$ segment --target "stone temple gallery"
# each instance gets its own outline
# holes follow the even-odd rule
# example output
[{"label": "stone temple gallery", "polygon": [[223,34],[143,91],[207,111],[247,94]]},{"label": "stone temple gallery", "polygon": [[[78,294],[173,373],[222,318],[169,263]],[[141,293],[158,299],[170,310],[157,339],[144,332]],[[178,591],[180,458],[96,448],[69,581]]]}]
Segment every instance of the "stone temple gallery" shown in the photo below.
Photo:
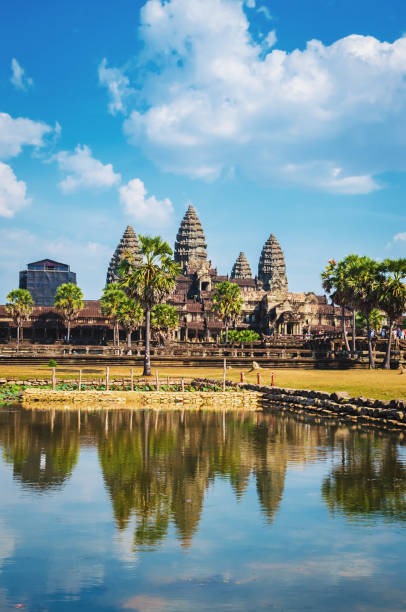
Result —
[{"label": "stone temple gallery", "polygon": [[[218,341],[224,324],[211,310],[212,297],[218,283],[227,280],[234,282],[240,287],[243,300],[242,312],[235,323],[236,329],[254,329],[263,336],[278,335],[299,335],[311,332],[332,333],[340,329],[340,309],[328,304],[326,296],[319,296],[312,292],[304,293],[289,293],[284,253],[275,235],[271,234],[263,246],[258,263],[258,271],[255,277],[244,253],[240,251],[229,276],[219,274],[208,258],[206,241],[203,228],[194,207],[190,204],[177,232],[174,250],[174,257],[181,267],[182,273],[177,279],[175,290],[167,301],[175,307],[179,316],[179,325],[174,335],[175,340]],[[65,275],[69,272],[71,280],[76,278],[67,265],[45,259],[28,265],[27,271],[20,273],[20,287],[27,287],[27,277],[37,274],[48,274],[31,282],[36,286],[34,300],[36,305],[30,318],[25,324],[24,339],[42,343],[52,343],[61,339],[64,333],[63,317],[50,305],[48,279],[52,286],[52,291],[56,291],[55,274],[65,270]],[[72,335],[73,342],[80,344],[100,344],[111,340],[112,324],[102,313],[99,300],[84,300],[84,308],[77,314]],[[130,252],[136,261],[140,256],[138,239],[132,227],[128,225],[112,257],[107,272],[106,283],[118,281],[117,268],[125,253]],[[14,325],[4,306],[0,306],[0,342],[10,341],[15,335]],[[136,340],[142,333],[142,329],[132,335]]]}]

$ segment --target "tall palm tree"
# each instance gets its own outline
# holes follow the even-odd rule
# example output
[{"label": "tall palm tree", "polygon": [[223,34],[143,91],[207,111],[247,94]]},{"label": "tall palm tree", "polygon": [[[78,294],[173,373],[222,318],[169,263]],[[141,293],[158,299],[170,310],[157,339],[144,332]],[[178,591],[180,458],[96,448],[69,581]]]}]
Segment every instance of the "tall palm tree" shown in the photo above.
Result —
[{"label": "tall palm tree", "polygon": [[159,335],[163,335],[165,338],[169,331],[177,328],[178,324],[178,315],[176,309],[172,305],[166,304],[156,304],[151,313],[151,328],[156,331]]},{"label": "tall palm tree", "polygon": [[181,271],[180,267],[172,258],[173,252],[169,245],[159,237],[139,236],[140,248],[140,253],[142,257],[142,263],[136,262],[130,253],[123,259],[119,267],[120,280],[119,284],[129,297],[139,302],[144,311],[145,321],[145,344],[144,367],[144,376],[151,376],[150,346],[151,311],[155,305],[163,302],[175,288],[175,278]]},{"label": "tall palm tree", "polygon": [[125,296],[123,301],[120,303],[117,316],[118,321],[126,331],[127,337],[127,346],[130,351],[131,349],[131,337],[132,333],[142,322],[144,313],[140,304],[131,298]]},{"label": "tall palm tree", "polygon": [[369,362],[369,368],[375,369],[375,362],[372,349],[371,329],[370,318],[372,311],[377,308],[379,299],[379,286],[381,285],[383,276],[382,265],[376,261],[366,256],[362,256],[358,258],[358,262],[354,269],[352,280],[352,288],[354,292],[354,302],[359,310],[365,317],[366,321]]},{"label": "tall palm tree", "polygon": [[225,342],[228,343],[228,329],[231,322],[234,321],[238,314],[240,314],[243,302],[242,298],[240,296],[240,288],[236,283],[232,283],[228,281],[223,281],[216,286],[216,290],[213,296],[212,306],[211,308],[223,321],[225,329]]},{"label": "tall palm tree", "polygon": [[63,313],[67,323],[67,344],[71,343],[70,342],[71,324],[77,314],[83,307],[83,292],[78,286],[73,283],[66,283],[59,286],[56,292],[54,302],[54,306]]},{"label": "tall palm tree", "polygon": [[328,264],[322,274],[322,286],[325,291],[330,294],[333,303],[334,303],[341,307],[341,312],[342,332],[346,349],[350,353],[350,348],[348,340],[345,318],[345,313],[346,307],[349,301],[349,286],[347,278],[348,274],[347,266],[345,260],[337,262],[334,260],[329,260]]},{"label": "tall palm tree", "polygon": [[356,315],[357,311],[356,294],[356,284],[359,262],[359,255],[351,254],[344,258],[343,262],[346,270],[346,287],[347,285],[346,295],[347,307],[351,309],[352,313],[352,345],[351,349],[353,354],[356,352]]},{"label": "tall palm tree", "polygon": [[113,321],[113,342],[114,346],[119,346],[119,309],[126,297],[125,293],[118,283],[109,283],[103,290],[103,294],[101,300],[101,307],[102,313]]},{"label": "tall palm tree", "polygon": [[25,289],[17,289],[10,292],[7,296],[6,312],[10,314],[17,328],[17,348],[19,348],[20,340],[20,330],[23,322],[28,319],[32,311],[34,304],[32,297],[29,291]]},{"label": "tall palm tree", "polygon": [[402,316],[406,309],[406,258],[395,260],[386,259],[383,263],[383,267],[384,277],[379,287],[379,307],[387,314],[389,322],[389,330],[386,354],[383,365],[383,369],[390,369],[390,360],[392,337],[393,328],[395,320]]}]

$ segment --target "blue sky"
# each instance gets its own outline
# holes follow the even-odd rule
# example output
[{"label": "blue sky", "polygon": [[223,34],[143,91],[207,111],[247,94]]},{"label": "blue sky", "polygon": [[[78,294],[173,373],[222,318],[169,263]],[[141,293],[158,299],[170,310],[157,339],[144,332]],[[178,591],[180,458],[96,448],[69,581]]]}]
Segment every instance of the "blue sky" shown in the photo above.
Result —
[{"label": "blue sky", "polygon": [[18,284],[18,271],[28,262],[47,256],[71,264],[88,299],[101,294],[109,259],[127,224],[132,224],[137,233],[161,234],[173,245],[177,229],[188,202],[194,203],[205,229],[210,259],[221,273],[228,273],[240,250],[245,251],[255,275],[262,244],[274,232],[285,252],[290,290],[295,291],[320,291],[320,272],[328,259],[354,252],[379,258],[406,256],[406,37],[406,6],[403,1],[287,0],[174,0],[67,2],[15,0],[3,4],[0,34],[0,300]]}]

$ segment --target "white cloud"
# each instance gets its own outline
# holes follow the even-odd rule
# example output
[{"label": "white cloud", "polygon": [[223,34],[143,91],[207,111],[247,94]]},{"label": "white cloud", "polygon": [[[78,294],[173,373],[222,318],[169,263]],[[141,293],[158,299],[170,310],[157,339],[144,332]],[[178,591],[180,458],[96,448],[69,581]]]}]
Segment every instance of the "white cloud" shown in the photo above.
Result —
[{"label": "white cloud", "polygon": [[[320,190],[342,194],[368,193],[378,188],[377,176],[386,171],[406,171],[406,37],[390,43],[381,42],[370,36],[350,35],[327,46],[317,40],[309,41],[305,49],[288,53],[275,48],[267,52],[261,43],[253,39],[242,3],[230,0],[170,0],[163,4],[160,0],[148,0],[141,10],[140,36],[145,47],[138,59],[139,104],[124,122],[124,130],[130,142],[139,147],[164,170],[210,180],[227,174],[230,168],[262,182],[292,182]],[[299,169],[296,175],[291,168]]]},{"label": "white cloud", "polygon": [[166,198],[162,200],[158,200],[154,195],[147,197],[147,191],[143,183],[140,179],[136,178],[129,181],[127,185],[123,185],[119,190],[121,204],[123,205],[125,212],[136,220],[146,225],[157,226],[163,226],[169,222],[173,213],[173,207],[170,199]]},{"label": "white cloud", "polygon": [[26,206],[30,203],[30,199],[26,197],[26,190],[27,190],[25,182],[17,179],[12,169],[9,165],[0,162],[0,216],[8,218],[13,217],[15,213]]},{"label": "white cloud", "polygon": [[135,91],[129,86],[129,78],[125,75],[123,70],[116,68],[108,68],[106,58],[104,58],[99,66],[98,73],[99,79],[99,83],[103,86],[107,87],[111,101],[108,106],[109,111],[112,115],[116,115],[119,112],[125,113],[127,101]]},{"label": "white cloud", "polygon": [[12,75],[10,80],[14,87],[21,90],[26,90],[33,85],[33,79],[29,77],[25,76],[25,71],[16,59],[12,57],[11,65]]},{"label": "white cloud", "polygon": [[256,4],[256,0],[246,0],[246,2],[245,2],[247,7],[250,8],[255,8]]},{"label": "white cloud", "polygon": [[52,128],[44,123],[33,121],[29,119],[20,117],[15,119],[6,113],[0,113],[0,159],[4,159],[16,156],[21,152],[23,146],[43,147],[45,143],[43,138],[48,134],[52,132]]},{"label": "white cloud", "polygon": [[394,236],[393,239],[396,242],[405,241],[406,243],[406,232],[401,232],[403,233],[399,233]]},{"label": "white cloud", "polygon": [[271,20],[272,18],[272,16],[269,10],[266,6],[262,6],[257,9],[258,14],[259,13],[263,13],[266,18],[266,19]]},{"label": "white cloud", "polygon": [[276,31],[275,30],[271,30],[266,36],[262,45],[264,48],[269,49],[275,45],[277,41]]},{"label": "white cloud", "polygon": [[53,156],[49,161],[57,161],[60,170],[67,175],[59,184],[64,193],[71,193],[81,188],[109,188],[120,183],[121,179],[121,175],[114,172],[112,164],[104,164],[93,157],[91,149],[85,145],[81,146],[80,143],[75,149],[74,154],[67,151],[61,151]]}]

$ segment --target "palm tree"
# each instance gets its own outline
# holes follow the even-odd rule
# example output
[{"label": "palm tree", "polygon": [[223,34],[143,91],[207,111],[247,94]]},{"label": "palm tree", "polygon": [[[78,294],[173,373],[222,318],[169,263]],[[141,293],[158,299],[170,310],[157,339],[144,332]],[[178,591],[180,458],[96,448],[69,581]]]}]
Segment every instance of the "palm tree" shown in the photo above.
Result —
[{"label": "palm tree", "polygon": [[32,311],[34,304],[32,297],[29,291],[25,289],[17,289],[10,292],[7,296],[8,303],[6,305],[6,310],[8,314],[10,314],[17,328],[17,348],[19,348],[20,340],[20,330],[23,322],[28,319]]},{"label": "palm tree", "polygon": [[109,283],[103,290],[103,294],[101,300],[101,306],[102,314],[113,320],[113,342],[114,346],[119,346],[119,318],[118,318],[120,306],[126,298],[126,295],[118,283]]},{"label": "palm tree", "polygon": [[168,332],[177,328],[178,324],[178,315],[176,309],[172,306],[168,304],[156,304],[151,313],[151,328],[156,331],[160,335],[164,335],[164,338]]},{"label": "palm tree", "polygon": [[143,317],[143,311],[141,306],[138,302],[126,296],[119,306],[117,316],[118,321],[126,331],[127,337],[127,346],[130,351],[131,349],[131,333],[142,323]]},{"label": "palm tree", "polygon": [[55,294],[54,305],[57,309],[62,311],[67,323],[67,344],[70,343],[71,324],[76,315],[83,307],[83,292],[78,286],[73,283],[66,283],[59,286]]},{"label": "palm tree", "polygon": [[334,303],[341,307],[342,332],[345,344],[346,350],[350,352],[345,320],[345,310],[349,300],[349,287],[347,279],[348,270],[345,260],[337,262],[334,260],[329,260],[328,264],[322,274],[322,286],[325,291],[330,294],[333,303]]},{"label": "palm tree", "polygon": [[406,308],[406,285],[404,281],[406,280],[406,258],[395,260],[386,259],[383,263],[384,278],[379,287],[379,306],[388,315],[389,327],[388,340],[386,353],[383,365],[383,369],[390,369],[390,359],[392,336],[394,321],[401,317]]},{"label": "palm tree", "polygon": [[354,268],[352,280],[352,287],[354,294],[354,302],[360,312],[364,315],[366,320],[368,346],[369,364],[370,369],[375,369],[375,362],[372,349],[371,328],[371,313],[378,307],[379,287],[382,282],[382,265],[366,256],[362,256],[358,258],[358,262]]},{"label": "palm tree", "polygon": [[351,254],[344,258],[343,262],[346,270],[346,280],[347,288],[346,295],[347,307],[351,309],[352,313],[352,353],[354,354],[356,350],[356,315],[357,311],[356,294],[356,285],[359,262],[359,255]]},{"label": "palm tree", "polygon": [[236,283],[232,283],[228,281],[222,281],[216,287],[216,291],[213,296],[212,311],[218,314],[223,321],[225,329],[225,342],[228,343],[228,329],[230,324],[241,311],[243,301],[240,297],[240,288]]},{"label": "palm tree", "polygon": [[119,272],[121,279],[119,283],[129,297],[139,302],[144,311],[145,319],[145,344],[144,367],[144,376],[151,376],[150,349],[150,334],[151,312],[154,306],[164,301],[174,289],[176,276],[181,272],[180,266],[172,259],[173,252],[169,245],[159,237],[139,236],[140,252],[142,259],[141,263],[136,262],[133,257],[129,254],[123,259],[119,267]]}]

